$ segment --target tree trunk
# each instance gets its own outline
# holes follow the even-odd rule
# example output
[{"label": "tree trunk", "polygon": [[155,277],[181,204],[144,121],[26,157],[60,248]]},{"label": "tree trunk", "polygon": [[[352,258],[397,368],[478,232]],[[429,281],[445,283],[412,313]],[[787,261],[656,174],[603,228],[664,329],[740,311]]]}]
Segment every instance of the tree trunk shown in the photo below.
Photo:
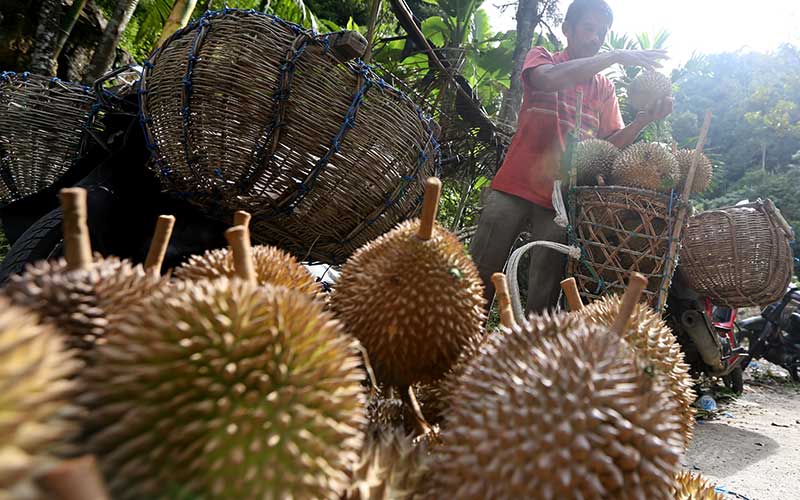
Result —
[{"label": "tree trunk", "polygon": [[162,45],[174,32],[186,26],[197,4],[197,0],[176,0],[174,4],[157,43],[158,46]]},{"label": "tree trunk", "polygon": [[43,0],[40,8],[37,29],[36,27],[34,46],[29,67],[32,73],[51,76],[56,74],[56,63],[54,55],[54,50],[59,30],[58,22],[61,14],[61,0]]},{"label": "tree trunk", "polygon": [[74,0],[61,25],[61,29],[58,35],[53,52],[53,59],[57,60],[77,21],[87,2],[87,0]]},{"label": "tree trunk", "polygon": [[119,43],[121,36],[134,12],[139,0],[119,0],[112,16],[109,20],[102,38],[94,54],[84,79],[85,83],[91,83],[98,79],[109,70],[114,61],[116,49]]},{"label": "tree trunk", "polygon": [[510,86],[503,103],[501,113],[501,120],[510,123],[516,123],[517,116],[521,102],[523,89],[521,79],[522,67],[526,56],[531,47],[534,31],[539,22],[538,11],[538,0],[518,0],[516,39],[513,55],[513,66],[510,78]]}]

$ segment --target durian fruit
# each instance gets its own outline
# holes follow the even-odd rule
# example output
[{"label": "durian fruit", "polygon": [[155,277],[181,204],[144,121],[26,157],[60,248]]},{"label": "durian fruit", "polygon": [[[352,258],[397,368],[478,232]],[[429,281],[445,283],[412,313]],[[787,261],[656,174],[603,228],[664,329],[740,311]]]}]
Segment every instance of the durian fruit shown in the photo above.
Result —
[{"label": "durian fruit", "polygon": [[74,431],[71,420],[76,414],[69,402],[75,391],[75,382],[71,379],[81,366],[72,353],[65,350],[61,339],[50,325],[41,325],[37,316],[22,308],[11,305],[7,298],[0,297],[0,497],[17,499],[38,498],[41,494],[34,482],[34,477],[54,462],[53,454],[70,438]]},{"label": "durian fruit", "polygon": [[[239,277],[179,283],[156,291],[148,302],[133,305],[105,344],[98,347],[95,365],[84,371],[82,379],[86,388],[81,401],[89,411],[86,427],[85,451],[96,456],[114,498],[159,498],[181,496],[211,499],[246,498],[337,498],[348,485],[348,475],[362,445],[365,421],[364,398],[358,347],[321,303],[303,293],[272,285],[258,286],[252,267],[246,270],[247,280]],[[227,231],[237,269],[241,270],[241,250],[249,254],[245,228],[238,226]]]},{"label": "durian fruit", "polygon": [[429,383],[442,377],[461,355],[481,338],[484,315],[484,303],[481,280],[474,265],[457,238],[434,222],[441,186],[439,180],[431,177],[426,185],[425,200],[421,219],[404,222],[393,230],[358,249],[346,263],[331,299],[332,308],[350,333],[360,340],[367,351],[378,382],[405,389],[417,383]]},{"label": "durian fruit", "polygon": [[627,92],[628,101],[633,108],[638,111],[647,109],[657,101],[671,97],[672,93],[672,83],[669,77],[655,71],[649,70],[644,70],[628,85]]},{"label": "durian fruit", "polygon": [[676,476],[677,486],[675,487],[674,500],[725,500],[721,494],[716,492],[715,487],[699,474],[694,474],[688,471],[683,471]]},{"label": "durian fruit", "polygon": [[[91,356],[91,351],[95,344],[104,342],[108,330],[118,315],[131,305],[144,299],[155,290],[165,285],[167,280],[157,275],[162,263],[156,258],[150,257],[151,267],[146,268],[115,257],[104,258],[98,255],[92,258],[86,223],[86,191],[80,188],[62,189],[61,197],[64,214],[64,244],[66,257],[53,261],[41,261],[28,266],[22,274],[11,277],[3,292],[15,303],[35,311],[43,320],[56,326],[65,337],[67,347],[79,349],[79,356],[87,362]],[[162,236],[157,234],[155,241],[163,243],[170,238]],[[171,225],[159,224],[160,230],[171,229]],[[163,257],[163,252],[159,250],[152,252]],[[172,216],[163,216],[166,220]]]},{"label": "durian fruit", "polygon": [[[671,399],[677,403],[681,416],[680,423],[684,446],[688,446],[692,436],[695,410],[692,404],[696,397],[693,388],[694,383],[689,373],[689,367],[684,360],[684,355],[676,338],[670,329],[657,313],[645,304],[637,304],[632,312],[630,321],[622,333],[623,338],[634,350],[642,363],[657,373],[662,379]],[[608,296],[584,307],[579,313],[586,321],[605,326],[611,326],[620,313],[622,302],[620,298],[615,296]]]},{"label": "durian fruit", "polygon": [[351,483],[342,497],[342,500],[399,500],[415,498],[428,470],[429,459],[425,442],[417,444],[401,429],[393,429],[378,433],[368,433],[357,464],[352,473]]},{"label": "durian fruit", "polygon": [[613,164],[620,153],[619,149],[614,145],[607,141],[599,139],[589,139],[580,142],[576,145],[573,158],[573,164],[577,173],[577,185],[596,185],[598,176],[608,179],[611,173]]},{"label": "durian fruit", "polygon": [[673,155],[659,144],[639,142],[632,145],[623,150],[612,166],[612,184],[633,187],[663,192],[668,192],[675,187],[679,176],[678,162]]},{"label": "durian fruit", "polygon": [[[708,157],[701,153],[698,160],[692,185],[691,192],[696,193],[701,193],[708,189],[712,180],[713,170],[713,166]],[[680,174],[678,185],[680,187],[684,186],[688,177],[694,154],[694,150],[683,149],[676,152],[675,157],[678,162]]]},{"label": "durian fruit", "polygon": [[682,448],[676,404],[662,393],[660,381],[639,366],[635,356],[617,334],[603,326],[587,323],[575,315],[535,316],[512,332],[493,336],[459,379],[450,399],[448,417],[440,435],[443,444],[434,449],[427,498],[498,498],[669,499]]}]

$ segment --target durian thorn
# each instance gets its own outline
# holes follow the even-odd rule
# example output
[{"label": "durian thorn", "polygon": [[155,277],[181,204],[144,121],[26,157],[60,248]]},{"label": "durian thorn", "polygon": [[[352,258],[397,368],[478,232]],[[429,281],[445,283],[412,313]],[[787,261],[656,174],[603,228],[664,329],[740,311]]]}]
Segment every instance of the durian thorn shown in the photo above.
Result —
[{"label": "durian thorn", "polygon": [[503,273],[494,273],[491,278],[493,284],[494,284],[498,301],[501,324],[507,328],[512,329],[517,325],[514,317],[506,275]]},{"label": "durian thorn", "polygon": [[427,421],[424,416],[418,401],[416,397],[412,386],[408,386],[400,389],[401,400],[412,409],[415,417],[415,420],[421,435],[433,435],[434,431],[431,425]]},{"label": "durian thorn", "polygon": [[82,188],[64,188],[59,193],[60,202],[63,213],[63,229],[65,258],[68,270],[87,269],[92,264],[92,252],[87,222],[87,213],[86,190]]},{"label": "durian thorn", "polygon": [[245,280],[253,284],[257,284],[257,276],[255,271],[248,229],[244,226],[235,226],[225,231],[225,236],[232,250],[234,261],[234,274],[241,279]]},{"label": "durian thorn", "polygon": [[158,219],[152,241],[145,262],[145,270],[156,275],[160,275],[161,269],[169,243],[175,222],[175,217],[171,215],[161,215]]},{"label": "durian thorn", "polygon": [[240,225],[249,228],[249,224],[251,219],[251,214],[242,210],[234,212],[233,223],[234,226],[238,226]]},{"label": "durian thorn", "polygon": [[78,458],[63,461],[45,473],[37,479],[37,483],[44,493],[44,497],[59,500],[108,500],[109,497],[101,476],[98,471],[94,456],[86,455]]},{"label": "durian thorn", "polygon": [[419,228],[417,232],[417,237],[421,240],[426,241],[431,239],[441,194],[441,181],[435,177],[429,177],[425,183],[424,199]]},{"label": "durian thorn", "polygon": [[564,291],[569,308],[570,311],[575,312],[582,309],[583,305],[575,279],[573,276],[560,282],[563,292]]},{"label": "durian thorn", "polygon": [[370,396],[375,396],[379,389],[376,376],[375,376],[373,368],[372,368],[368,353],[365,347],[358,342],[357,348],[360,352],[364,363],[365,369],[369,378],[371,387],[370,392]]},{"label": "durian thorn", "polygon": [[621,302],[619,312],[611,327],[611,331],[621,336],[623,336],[626,329],[630,321],[631,316],[642,295],[644,290],[648,283],[647,279],[642,274],[634,272],[630,276],[626,290]]}]

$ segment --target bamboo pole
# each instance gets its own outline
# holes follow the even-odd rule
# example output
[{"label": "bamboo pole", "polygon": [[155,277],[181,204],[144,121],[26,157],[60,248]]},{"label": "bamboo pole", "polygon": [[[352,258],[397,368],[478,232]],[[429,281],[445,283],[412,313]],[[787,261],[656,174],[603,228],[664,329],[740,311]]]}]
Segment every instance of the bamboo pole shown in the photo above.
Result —
[{"label": "bamboo pole", "polygon": [[381,0],[373,0],[371,6],[370,17],[367,36],[367,47],[362,59],[365,63],[369,63],[371,59],[374,35],[377,22],[381,7]]},{"label": "bamboo pole", "polygon": [[421,240],[426,241],[431,239],[441,194],[442,183],[437,177],[429,177],[425,183],[424,199],[419,228],[417,232],[417,237]]},{"label": "bamboo pole", "polygon": [[86,190],[82,188],[64,188],[59,193],[60,202],[63,213],[64,252],[68,270],[88,269],[92,262],[92,252],[87,221],[87,197]]},{"label": "bamboo pole", "polygon": [[161,215],[158,219],[153,237],[145,262],[145,270],[151,274],[160,275],[161,269],[171,236],[175,221],[175,217],[171,215]]}]

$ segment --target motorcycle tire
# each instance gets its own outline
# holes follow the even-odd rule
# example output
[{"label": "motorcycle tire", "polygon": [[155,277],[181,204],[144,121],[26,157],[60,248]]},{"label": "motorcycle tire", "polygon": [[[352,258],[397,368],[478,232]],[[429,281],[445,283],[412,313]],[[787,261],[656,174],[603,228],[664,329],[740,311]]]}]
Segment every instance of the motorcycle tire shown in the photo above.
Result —
[{"label": "motorcycle tire", "polygon": [[39,219],[24,232],[11,247],[8,253],[0,266],[0,284],[7,282],[11,276],[23,272],[27,264],[42,260],[47,260],[62,256],[63,252],[63,245],[62,222],[63,216],[61,208],[57,208]]},{"label": "motorcycle tire", "polygon": [[742,394],[744,385],[743,378],[743,368],[740,366],[738,366],[727,375],[723,377],[723,381],[726,387],[731,390],[737,394]]}]

